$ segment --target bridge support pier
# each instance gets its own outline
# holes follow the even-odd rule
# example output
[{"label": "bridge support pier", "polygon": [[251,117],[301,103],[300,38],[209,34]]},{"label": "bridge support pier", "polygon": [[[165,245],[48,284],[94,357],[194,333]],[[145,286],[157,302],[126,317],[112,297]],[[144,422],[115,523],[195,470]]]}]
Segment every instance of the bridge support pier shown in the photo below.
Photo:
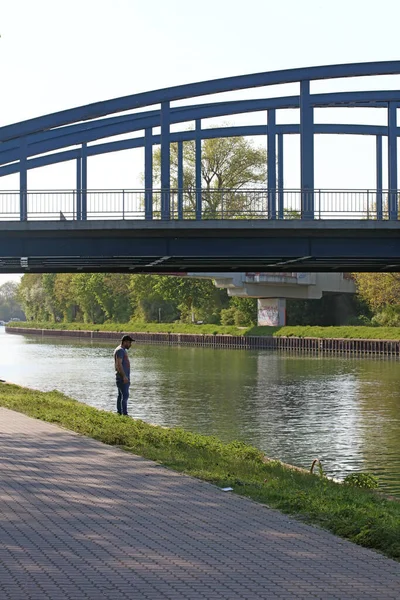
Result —
[{"label": "bridge support pier", "polygon": [[261,299],[258,299],[258,326],[282,326],[286,325],[286,299],[282,298],[265,298]]}]

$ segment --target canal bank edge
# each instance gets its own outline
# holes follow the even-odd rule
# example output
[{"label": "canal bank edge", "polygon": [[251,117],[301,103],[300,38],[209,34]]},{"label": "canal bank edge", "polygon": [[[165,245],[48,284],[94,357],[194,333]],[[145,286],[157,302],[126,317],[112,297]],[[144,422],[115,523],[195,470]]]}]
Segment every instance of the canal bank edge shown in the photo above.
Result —
[{"label": "canal bank edge", "polygon": [[40,419],[157,462],[169,468],[209,482],[222,489],[228,487],[234,492],[293,516],[301,521],[319,526],[362,546],[374,549],[395,560],[400,561],[399,531],[400,523],[399,502],[393,502],[372,491],[338,484],[324,477],[317,477],[298,468],[288,467],[279,461],[266,461],[262,452],[253,447],[238,442],[224,443],[214,437],[191,433],[178,428],[163,428],[132,419],[122,421],[118,415],[87,406],[56,391],[43,392],[5,383],[0,386],[0,406]]},{"label": "canal bank edge", "polygon": [[[218,334],[164,333],[156,333],[128,331],[129,335],[134,336],[136,342],[150,344],[183,345],[229,349],[291,351],[297,351],[365,355],[400,356],[400,340],[357,339],[339,338],[324,338],[302,337],[246,336]],[[5,326],[6,333],[39,335],[49,337],[63,337],[82,338],[92,340],[114,340],[120,337],[122,333],[115,331],[97,331],[85,330],[45,329],[22,327],[9,327]]]}]

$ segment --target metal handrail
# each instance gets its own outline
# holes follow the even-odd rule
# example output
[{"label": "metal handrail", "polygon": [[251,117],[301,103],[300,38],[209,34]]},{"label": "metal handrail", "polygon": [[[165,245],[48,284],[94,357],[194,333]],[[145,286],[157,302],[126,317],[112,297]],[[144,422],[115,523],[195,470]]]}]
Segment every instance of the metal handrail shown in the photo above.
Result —
[{"label": "metal handrail", "polygon": [[[47,190],[0,190],[0,220],[80,220],[83,212],[77,208],[78,198],[85,197],[85,214],[87,219],[154,219],[194,219],[199,217],[199,199],[201,206],[200,215],[202,219],[278,219],[282,220],[305,219],[331,219],[398,220],[399,190],[365,189],[317,189],[311,190],[272,188],[258,186],[239,189],[162,189],[93,189],[83,190],[69,189]],[[151,211],[146,210],[150,200]]]}]

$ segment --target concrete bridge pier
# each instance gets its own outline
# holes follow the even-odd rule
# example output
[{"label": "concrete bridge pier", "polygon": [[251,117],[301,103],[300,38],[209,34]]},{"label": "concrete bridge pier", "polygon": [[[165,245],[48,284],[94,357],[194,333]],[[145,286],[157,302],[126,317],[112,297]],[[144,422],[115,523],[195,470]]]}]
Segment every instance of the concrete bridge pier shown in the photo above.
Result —
[{"label": "concrete bridge pier", "polygon": [[257,300],[258,316],[257,324],[260,326],[282,326],[286,325],[286,298],[261,298]]}]

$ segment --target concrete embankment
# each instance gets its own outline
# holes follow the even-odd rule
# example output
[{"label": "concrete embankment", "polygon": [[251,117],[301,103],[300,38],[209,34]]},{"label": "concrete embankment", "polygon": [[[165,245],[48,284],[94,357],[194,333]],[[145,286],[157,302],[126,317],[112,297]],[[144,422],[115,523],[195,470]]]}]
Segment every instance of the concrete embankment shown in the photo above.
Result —
[{"label": "concrete embankment", "polygon": [[[400,340],[353,339],[323,338],[255,336],[244,336],[174,333],[129,332],[139,343],[195,346],[204,347],[242,349],[257,349],[290,351],[321,352],[345,354],[369,355],[400,356]],[[98,340],[117,339],[121,337],[121,332],[73,330],[37,329],[17,327],[6,327],[6,332],[16,334],[28,334],[53,337],[68,337]]]}]

